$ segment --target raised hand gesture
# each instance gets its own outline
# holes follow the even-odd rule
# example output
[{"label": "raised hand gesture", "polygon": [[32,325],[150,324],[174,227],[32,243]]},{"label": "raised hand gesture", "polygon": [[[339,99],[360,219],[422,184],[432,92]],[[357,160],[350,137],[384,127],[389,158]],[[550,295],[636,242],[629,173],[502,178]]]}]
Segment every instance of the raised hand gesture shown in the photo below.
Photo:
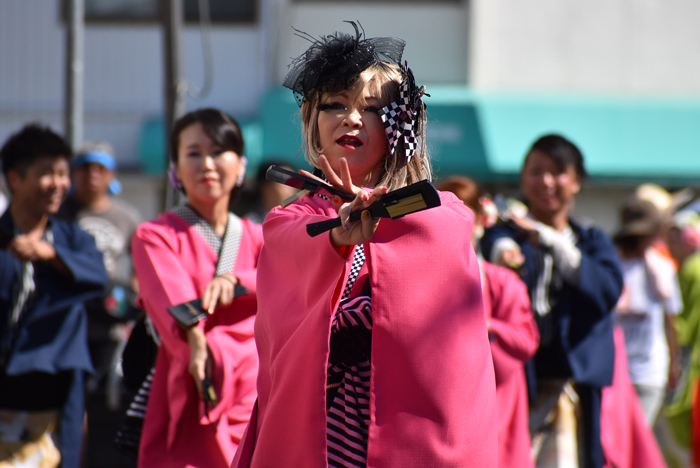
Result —
[{"label": "raised hand gesture", "polygon": [[[349,222],[350,214],[356,211],[362,211],[376,201],[388,191],[386,187],[377,187],[371,193],[353,184],[346,158],[340,158],[340,176],[334,171],[325,155],[320,155],[319,161],[329,183],[336,188],[356,196],[350,203],[337,197],[331,197],[332,204],[341,219],[342,225],[331,230],[331,239],[335,246],[357,245],[364,243],[372,237],[378,226],[381,218],[373,218],[368,211],[362,213],[361,221]],[[305,175],[314,177],[310,173],[302,171]]]}]

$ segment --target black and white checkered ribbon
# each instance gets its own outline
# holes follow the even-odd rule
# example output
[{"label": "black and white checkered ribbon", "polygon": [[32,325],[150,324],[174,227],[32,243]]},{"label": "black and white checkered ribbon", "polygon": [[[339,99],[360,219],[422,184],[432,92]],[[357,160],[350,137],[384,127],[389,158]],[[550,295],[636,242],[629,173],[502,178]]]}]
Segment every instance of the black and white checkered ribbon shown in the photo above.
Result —
[{"label": "black and white checkered ribbon", "polygon": [[184,205],[172,211],[190,225],[195,227],[205,240],[218,256],[215,275],[232,272],[235,265],[242,235],[242,221],[235,215],[229,212],[228,217],[228,224],[222,241],[213,230],[209,223],[188,205]]},{"label": "black and white checkered ribbon", "polygon": [[341,299],[345,299],[348,298],[356,281],[360,271],[365,261],[365,257],[364,248],[362,244],[356,246],[352,264],[349,276],[344,289]]},{"label": "black and white checkered ribbon", "polygon": [[389,141],[390,154],[394,155],[399,141],[403,136],[406,159],[407,164],[411,159],[417,150],[417,142],[414,130],[416,116],[416,112],[411,105],[411,89],[414,80],[407,78],[402,81],[399,90],[399,100],[381,109],[379,115],[385,127],[385,131]]}]

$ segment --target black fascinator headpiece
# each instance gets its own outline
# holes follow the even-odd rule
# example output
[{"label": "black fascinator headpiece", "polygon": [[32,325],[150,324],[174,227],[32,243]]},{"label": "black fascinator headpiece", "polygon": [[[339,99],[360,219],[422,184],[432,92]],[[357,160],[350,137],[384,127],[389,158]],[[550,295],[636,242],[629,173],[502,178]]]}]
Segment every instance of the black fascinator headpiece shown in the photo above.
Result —
[{"label": "black fascinator headpiece", "polygon": [[347,21],[356,30],[354,35],[337,32],[333,35],[322,36],[316,39],[305,33],[297,31],[297,35],[310,41],[311,45],[307,51],[292,62],[283,85],[293,91],[299,106],[311,91],[331,92],[348,89],[362,72],[372,65],[381,62],[400,65],[405,42],[401,39],[385,37],[379,38],[364,38],[364,33],[358,23]]}]

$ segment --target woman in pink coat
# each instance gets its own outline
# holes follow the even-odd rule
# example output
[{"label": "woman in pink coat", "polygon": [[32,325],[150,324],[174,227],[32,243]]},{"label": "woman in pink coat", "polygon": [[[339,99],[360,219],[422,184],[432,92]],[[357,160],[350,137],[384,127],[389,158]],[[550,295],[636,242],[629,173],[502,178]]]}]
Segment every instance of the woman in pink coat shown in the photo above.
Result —
[{"label": "woman in pink coat", "polygon": [[[350,203],[335,195],[312,192],[299,197],[293,204],[270,211],[263,226],[265,243],[258,268],[258,312],[255,330],[260,362],[257,407],[234,460],[234,467],[497,467],[497,434],[495,382],[481,295],[478,262],[468,234],[472,229],[473,215],[453,194],[441,193],[441,206],[394,219],[374,219],[365,208],[390,191],[431,177],[430,161],[425,151],[423,90],[414,84],[412,73],[401,61],[404,42],[394,38],[363,38],[354,22],[355,35],[337,33],[313,41],[309,50],[295,62],[284,84],[295,92],[300,102],[307,160],[335,187],[355,196]],[[343,225],[316,237],[307,235],[306,225],[340,216]],[[361,220],[350,222],[349,215],[362,210]]]},{"label": "woman in pink coat", "polygon": [[[525,376],[524,364],[534,356],[539,344],[539,332],[534,319],[526,286],[515,273],[508,269],[485,261],[479,255],[482,278],[482,288],[496,379],[499,432],[498,466],[502,468],[523,468],[534,467],[531,451],[530,435],[528,425],[528,395]],[[469,178],[456,176],[448,179],[440,186],[440,190],[451,191],[471,209],[475,216],[472,240],[476,245],[483,233],[486,217],[481,203],[482,193],[478,185]]]},{"label": "woman in pink coat", "polygon": [[[238,124],[232,117],[216,109],[202,109],[187,114],[174,124],[171,139],[172,181],[187,194],[187,204],[139,226],[133,239],[132,256],[140,287],[140,304],[154,324],[161,338],[139,451],[139,468],[205,468],[228,467],[249,419],[256,397],[255,384],[258,362],[253,335],[254,317],[256,309],[256,268],[262,242],[260,227],[237,217],[228,211],[230,195],[242,182],[245,171],[242,136]],[[168,311],[169,307],[181,304],[201,298],[201,310],[207,311],[206,318],[186,327],[178,323]]]}]

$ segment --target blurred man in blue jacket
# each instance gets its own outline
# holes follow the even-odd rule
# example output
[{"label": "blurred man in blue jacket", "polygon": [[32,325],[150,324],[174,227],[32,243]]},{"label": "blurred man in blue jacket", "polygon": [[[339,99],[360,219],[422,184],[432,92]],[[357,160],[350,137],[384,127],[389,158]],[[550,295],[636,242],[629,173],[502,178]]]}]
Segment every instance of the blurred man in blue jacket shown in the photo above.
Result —
[{"label": "blurred man in blue jacket", "polygon": [[579,467],[601,468],[606,463],[601,441],[600,422],[602,388],[612,383],[614,360],[613,322],[611,312],[621,293],[623,280],[613,243],[600,229],[577,222],[570,217],[574,201],[586,176],[582,154],[574,144],[560,135],[545,135],[537,140],[527,153],[521,174],[521,189],[529,210],[527,216],[522,218],[513,217],[509,222],[498,224],[487,230],[482,240],[482,251],[486,259],[515,269],[527,286],[540,334],[540,348],[527,367],[531,400],[551,392],[555,397],[561,392],[561,385],[573,378],[581,409],[579,421],[582,431],[578,448]]},{"label": "blurred man in blue jacket", "polygon": [[[83,373],[93,371],[87,348],[84,301],[102,293],[107,281],[101,253],[96,249],[94,239],[76,226],[53,218],[70,186],[69,169],[70,148],[62,138],[47,128],[31,124],[10,137],[0,151],[3,172],[12,197],[9,207],[0,218],[0,461],[19,464],[28,459],[60,460],[63,468],[79,467],[83,414]],[[53,440],[61,440],[57,449]],[[55,431],[60,437],[51,437]]]}]

